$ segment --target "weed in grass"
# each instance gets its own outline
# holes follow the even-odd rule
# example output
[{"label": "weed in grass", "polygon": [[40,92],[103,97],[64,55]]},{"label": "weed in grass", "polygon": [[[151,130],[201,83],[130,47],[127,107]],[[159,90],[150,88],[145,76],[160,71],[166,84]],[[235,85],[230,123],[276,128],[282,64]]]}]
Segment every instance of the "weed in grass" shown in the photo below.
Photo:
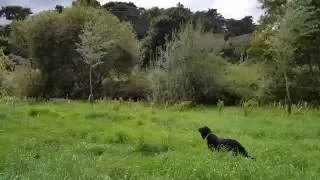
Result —
[{"label": "weed in grass", "polygon": [[91,119],[89,120],[94,119],[92,120],[97,119],[104,118],[108,117],[108,113],[94,112],[90,113],[84,117],[86,118],[84,119]]},{"label": "weed in grass", "polygon": [[113,137],[111,142],[113,143],[124,144],[128,143],[128,142],[130,138],[128,134],[124,132],[116,132],[114,136],[115,137]]},{"label": "weed in grass", "polygon": [[32,108],[28,111],[28,115],[32,117],[40,116],[41,115],[46,116],[57,117],[58,115],[58,114],[51,111],[49,110],[51,109],[41,108]]},{"label": "weed in grass", "polygon": [[140,140],[136,148],[136,151],[139,152],[144,155],[155,155],[160,153],[169,151],[169,147],[167,143],[156,144],[148,143],[143,139],[140,139]]},{"label": "weed in grass", "polygon": [[93,154],[95,156],[100,156],[104,153],[105,149],[104,147],[98,146],[92,146],[94,147],[90,147],[88,150],[88,152]]},{"label": "weed in grass", "polygon": [[143,121],[139,120],[138,122],[137,120],[137,125],[140,126],[144,125],[143,124]]}]

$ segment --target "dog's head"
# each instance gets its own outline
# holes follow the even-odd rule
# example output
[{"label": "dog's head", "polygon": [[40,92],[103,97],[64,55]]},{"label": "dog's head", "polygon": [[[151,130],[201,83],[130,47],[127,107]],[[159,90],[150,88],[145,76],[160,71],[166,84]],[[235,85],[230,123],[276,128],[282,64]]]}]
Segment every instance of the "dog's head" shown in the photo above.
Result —
[{"label": "dog's head", "polygon": [[212,132],[209,127],[205,126],[198,129],[198,130],[200,133],[202,138],[205,139],[209,133],[210,134]]}]

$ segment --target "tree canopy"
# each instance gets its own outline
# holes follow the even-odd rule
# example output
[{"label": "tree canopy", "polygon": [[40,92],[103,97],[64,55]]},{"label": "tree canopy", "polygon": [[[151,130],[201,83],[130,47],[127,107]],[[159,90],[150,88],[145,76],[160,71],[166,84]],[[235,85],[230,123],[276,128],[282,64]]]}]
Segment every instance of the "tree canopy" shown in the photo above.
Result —
[{"label": "tree canopy", "polygon": [[30,8],[26,8],[19,6],[4,6],[6,7],[2,7],[0,11],[0,17],[4,17],[8,20],[24,20],[28,15],[32,14],[32,10],[31,12]]}]

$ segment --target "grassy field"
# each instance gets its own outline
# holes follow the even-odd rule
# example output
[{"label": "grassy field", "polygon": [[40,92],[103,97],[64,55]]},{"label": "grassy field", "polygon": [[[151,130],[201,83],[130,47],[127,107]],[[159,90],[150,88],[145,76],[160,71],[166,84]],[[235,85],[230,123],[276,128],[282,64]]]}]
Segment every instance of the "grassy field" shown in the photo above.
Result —
[{"label": "grassy field", "polygon": [[[160,179],[204,180],[229,179],[262,180],[273,179],[320,179],[320,112],[315,110],[302,110],[290,116],[280,109],[258,109],[245,118],[240,108],[226,108],[220,116],[215,108],[204,107],[187,110],[156,108],[147,107],[136,103],[103,102],[93,105],[78,102],[66,103],[32,103],[0,104],[0,179],[43,179],[47,180],[54,179],[143,179],[147,180]],[[250,154],[257,158],[256,162],[240,157],[234,157],[226,153],[210,153],[197,130],[202,125],[208,125],[218,136],[237,139],[244,145]]]}]

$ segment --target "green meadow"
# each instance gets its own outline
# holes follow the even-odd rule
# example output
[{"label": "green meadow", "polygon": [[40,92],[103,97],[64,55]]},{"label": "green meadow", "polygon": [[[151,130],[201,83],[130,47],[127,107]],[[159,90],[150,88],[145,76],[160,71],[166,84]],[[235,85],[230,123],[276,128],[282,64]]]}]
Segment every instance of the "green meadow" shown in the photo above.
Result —
[{"label": "green meadow", "polygon": [[[94,179],[129,179],[162,180],[174,179],[189,180],[243,179],[247,180],[270,179],[320,179],[320,111],[302,108],[296,109],[292,115],[288,115],[282,108],[273,107],[257,108],[245,117],[241,107],[226,107],[220,114],[215,107],[177,108],[154,107],[140,103],[112,101],[114,102],[99,102],[93,105],[81,102],[53,102],[45,103],[19,102],[8,104],[4,102],[0,104],[0,179],[28,179],[32,180],[41,179],[81,179],[85,180]],[[207,149],[206,142],[202,140],[197,129],[206,124],[220,137],[237,139],[246,148],[250,155],[256,157],[256,161],[238,157],[222,152],[211,152]]]}]

